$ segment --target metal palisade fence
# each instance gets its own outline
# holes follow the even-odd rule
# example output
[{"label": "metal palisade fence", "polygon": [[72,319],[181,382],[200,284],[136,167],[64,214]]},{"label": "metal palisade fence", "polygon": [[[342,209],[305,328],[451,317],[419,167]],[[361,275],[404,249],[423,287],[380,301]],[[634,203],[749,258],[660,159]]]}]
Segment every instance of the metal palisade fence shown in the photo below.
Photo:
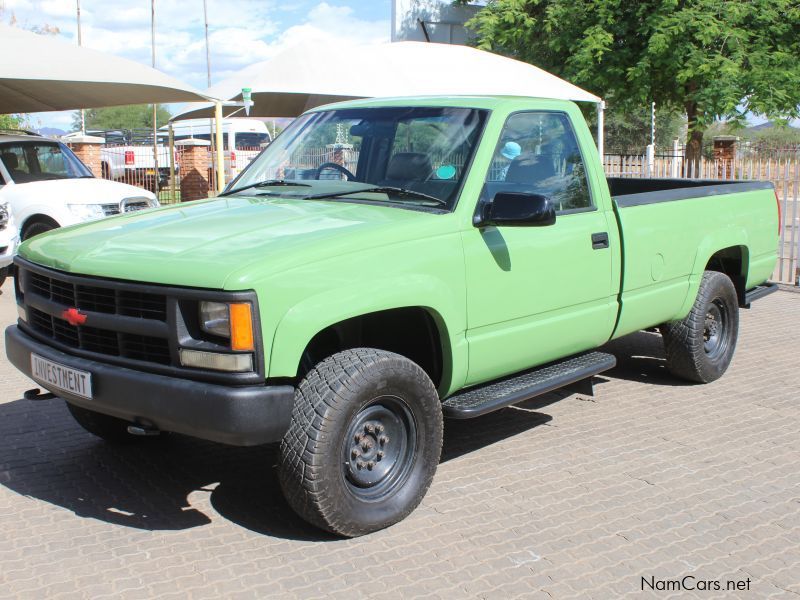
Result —
[{"label": "metal palisade fence", "polygon": [[721,180],[754,180],[769,181],[773,183],[781,212],[780,234],[778,252],[778,261],[773,277],[773,281],[798,285],[800,274],[800,146],[784,148],[755,149],[748,147],[738,148],[730,154],[711,158],[703,156],[697,169],[689,169],[681,149],[674,153],[633,155],[607,154],[602,158],[606,176],[641,178],[675,178]]}]

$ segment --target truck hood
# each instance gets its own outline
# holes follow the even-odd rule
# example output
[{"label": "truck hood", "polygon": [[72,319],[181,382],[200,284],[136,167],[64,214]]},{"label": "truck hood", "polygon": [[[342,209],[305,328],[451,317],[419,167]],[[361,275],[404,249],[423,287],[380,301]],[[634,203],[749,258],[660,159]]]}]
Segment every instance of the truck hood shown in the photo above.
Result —
[{"label": "truck hood", "polygon": [[20,249],[20,256],[36,263],[68,272],[136,281],[219,289],[248,289],[259,278],[313,261],[389,244],[430,236],[443,231],[450,216],[386,206],[336,201],[321,201],[237,196],[188,203],[114,217],[45,233],[23,244]]},{"label": "truck hood", "polygon": [[153,194],[149,191],[126,184],[98,178],[88,178],[80,179],[76,178],[31,182],[4,186],[0,195],[0,200],[6,201],[23,200],[29,202],[34,200],[45,204],[51,202],[61,204],[98,204],[119,203],[123,198],[136,197],[154,198]]}]

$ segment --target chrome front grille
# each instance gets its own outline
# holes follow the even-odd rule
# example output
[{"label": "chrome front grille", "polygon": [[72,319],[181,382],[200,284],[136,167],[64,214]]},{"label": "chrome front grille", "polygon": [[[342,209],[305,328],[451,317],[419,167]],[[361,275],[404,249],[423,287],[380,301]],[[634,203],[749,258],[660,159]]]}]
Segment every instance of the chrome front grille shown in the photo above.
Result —
[{"label": "chrome front grille", "polygon": [[[124,204],[124,212],[129,213],[134,212],[152,207],[151,203],[146,200],[137,201],[130,201]],[[116,203],[114,204],[103,204],[102,206],[103,212],[106,217],[121,214],[120,204]]]}]

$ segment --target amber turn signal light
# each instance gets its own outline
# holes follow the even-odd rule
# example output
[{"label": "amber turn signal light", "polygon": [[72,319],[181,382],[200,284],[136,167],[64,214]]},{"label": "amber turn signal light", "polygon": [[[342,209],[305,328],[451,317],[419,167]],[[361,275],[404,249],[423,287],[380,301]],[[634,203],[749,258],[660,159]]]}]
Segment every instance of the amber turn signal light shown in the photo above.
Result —
[{"label": "amber turn signal light", "polygon": [[231,349],[237,351],[254,351],[254,335],[253,330],[252,307],[251,303],[231,303],[230,306]]}]

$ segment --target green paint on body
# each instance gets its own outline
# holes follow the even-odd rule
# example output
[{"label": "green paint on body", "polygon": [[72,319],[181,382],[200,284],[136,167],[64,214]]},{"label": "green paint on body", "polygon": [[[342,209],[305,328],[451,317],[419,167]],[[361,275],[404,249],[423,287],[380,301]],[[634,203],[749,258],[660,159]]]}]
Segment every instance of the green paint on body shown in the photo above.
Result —
[{"label": "green paint on body", "polygon": [[[392,308],[422,307],[432,315],[442,342],[446,376],[439,389],[443,397],[461,388],[602,345],[608,339],[685,316],[695,296],[701,275],[712,255],[725,248],[741,247],[745,258],[742,276],[749,288],[768,280],[776,261],[777,217],[772,191],[759,190],[616,209],[609,192],[592,136],[575,104],[561,101],[506,97],[444,97],[438,98],[362,100],[334,105],[336,109],[379,107],[460,107],[487,111],[488,117],[452,210],[400,206],[363,197],[310,200],[264,195],[257,189],[221,198],[187,203],[56,230],[22,244],[20,255],[36,263],[72,273],[134,281],[225,290],[255,290],[259,299],[268,377],[295,377],[304,348],[317,332],[344,319]],[[524,110],[563,113],[573,125],[594,209],[559,214],[554,225],[546,227],[475,227],[473,220],[484,183],[502,144],[501,133],[509,116]],[[608,232],[609,249],[592,249],[591,234]],[[451,179],[449,163],[440,179]]]}]

